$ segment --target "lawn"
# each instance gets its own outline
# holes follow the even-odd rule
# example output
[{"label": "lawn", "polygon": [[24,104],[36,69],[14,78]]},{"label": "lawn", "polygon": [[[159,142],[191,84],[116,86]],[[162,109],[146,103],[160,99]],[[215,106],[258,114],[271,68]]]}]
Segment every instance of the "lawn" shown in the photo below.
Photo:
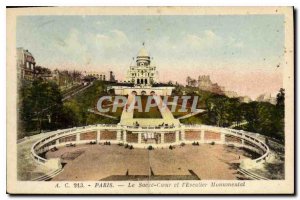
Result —
[{"label": "lawn", "polygon": [[[183,99],[181,98],[179,98],[177,102],[176,107],[174,112],[172,112],[172,109],[173,105],[167,105],[169,109],[172,113],[175,118],[178,118],[186,115],[191,113],[191,109],[193,101],[194,100],[190,99],[187,102],[186,107],[186,111],[184,112],[181,111],[183,102]],[[174,97],[173,96],[169,96],[171,97],[168,97],[168,102],[170,103],[174,101]],[[198,107],[199,106],[195,107],[198,108]]]},{"label": "lawn", "polygon": [[151,107],[149,111],[150,112],[145,112],[146,105],[148,96],[140,96],[141,98],[141,100],[143,112],[139,112],[138,109],[134,109],[133,118],[162,118],[162,116],[159,109],[157,105],[155,107]]}]

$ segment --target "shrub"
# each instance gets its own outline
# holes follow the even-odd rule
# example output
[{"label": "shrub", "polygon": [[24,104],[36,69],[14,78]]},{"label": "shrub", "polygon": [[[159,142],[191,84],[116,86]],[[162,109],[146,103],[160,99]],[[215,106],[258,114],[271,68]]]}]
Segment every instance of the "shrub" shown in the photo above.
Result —
[{"label": "shrub", "polygon": [[130,144],[129,149],[131,149],[129,150],[134,149],[132,144],[131,146]]},{"label": "shrub", "polygon": [[211,141],[211,145],[215,145],[215,144],[214,140],[212,143]]},{"label": "shrub", "polygon": [[150,145],[149,147],[148,145],[148,150],[153,150],[154,148]]},{"label": "shrub", "polygon": [[127,148],[130,146],[127,144],[126,143],[124,147]]},{"label": "shrub", "polygon": [[185,146],[185,143],[183,142],[179,145],[181,146]]}]

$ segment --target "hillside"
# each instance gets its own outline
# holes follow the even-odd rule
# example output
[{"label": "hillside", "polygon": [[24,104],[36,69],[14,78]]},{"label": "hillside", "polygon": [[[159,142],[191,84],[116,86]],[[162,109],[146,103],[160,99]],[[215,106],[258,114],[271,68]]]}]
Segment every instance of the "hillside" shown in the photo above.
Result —
[{"label": "hillside", "polygon": [[87,125],[92,124],[103,123],[110,124],[114,124],[118,123],[118,120],[115,120],[110,118],[104,117],[100,115],[94,114],[88,111],[88,109],[95,108],[97,103],[97,102],[101,96],[108,95],[106,89],[108,85],[107,83],[100,81],[94,81],[93,85],[81,93],[71,98],[65,102],[64,101],[64,105],[65,109],[69,110],[73,115],[73,119],[75,123],[74,125],[79,126]]}]

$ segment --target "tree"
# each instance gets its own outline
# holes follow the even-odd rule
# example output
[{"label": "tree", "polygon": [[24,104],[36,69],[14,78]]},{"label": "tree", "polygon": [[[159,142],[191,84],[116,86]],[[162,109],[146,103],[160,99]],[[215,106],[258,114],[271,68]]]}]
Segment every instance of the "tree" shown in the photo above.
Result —
[{"label": "tree", "polygon": [[282,140],[284,139],[284,119],[279,113],[278,108],[274,105],[270,103],[266,102],[255,102],[255,101],[247,104],[243,104],[242,107],[243,116],[248,123],[246,126],[246,130],[248,131],[255,132],[275,138]]},{"label": "tree", "polygon": [[280,107],[284,107],[285,103],[285,89],[281,88],[278,94],[277,95],[276,102],[276,106]]},{"label": "tree", "polygon": [[259,117],[258,110],[258,102],[254,101],[246,104],[242,104],[241,107],[244,119],[248,122],[247,126],[249,131],[255,131],[258,123],[258,115]]},{"label": "tree", "polygon": [[62,97],[59,89],[56,83],[52,82],[44,81],[42,79],[38,79],[33,81],[31,85],[22,86],[20,94],[20,118],[24,123],[24,127],[26,131],[38,130],[38,132],[41,132],[43,124],[47,124],[47,127],[51,129],[56,128],[57,121],[61,111],[63,107],[62,101]]},{"label": "tree", "polygon": [[179,84],[176,84],[175,87],[174,91],[173,89],[173,94],[179,96],[183,95],[183,86]]},{"label": "tree", "polygon": [[173,85],[173,81],[171,80],[170,79],[167,83],[167,85]]},{"label": "tree", "polygon": [[229,114],[230,108],[230,103],[228,100],[228,98],[222,95],[215,95],[207,99],[206,105],[207,103],[207,107],[209,120],[212,124],[214,124],[218,126],[223,126],[227,124],[228,125]]},{"label": "tree", "polygon": [[229,114],[228,121],[231,125],[232,122],[235,122],[239,127],[239,123],[241,123],[243,119],[243,117],[241,107],[241,103],[238,98],[229,98],[229,110],[227,111]]},{"label": "tree", "polygon": [[191,83],[192,79],[189,75],[186,79],[187,86],[190,86],[190,81]]},{"label": "tree", "polygon": [[285,91],[282,87],[277,95],[276,111],[275,115],[278,117],[277,120],[276,126],[278,130],[278,135],[283,141],[284,139],[284,130],[285,124],[284,120],[285,116]]},{"label": "tree", "polygon": [[[276,102],[277,113],[278,112],[277,114],[281,116],[282,119],[284,119],[285,103],[285,91],[282,87],[277,95]],[[284,125],[284,120],[283,123]]]}]

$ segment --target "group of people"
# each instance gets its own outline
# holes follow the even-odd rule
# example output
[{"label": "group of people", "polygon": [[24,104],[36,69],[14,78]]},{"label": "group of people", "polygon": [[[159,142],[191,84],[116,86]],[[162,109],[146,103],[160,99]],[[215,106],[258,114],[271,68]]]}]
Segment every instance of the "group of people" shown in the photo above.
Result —
[{"label": "group of people", "polygon": [[[171,125],[165,124],[163,121],[163,123],[158,125],[157,127],[173,128],[176,126],[172,123]],[[135,127],[139,127],[140,125],[137,121],[135,122],[133,122],[133,126]]]},{"label": "group of people", "polygon": [[173,123],[169,126],[170,125],[166,124],[164,122],[161,124],[157,126],[160,127],[165,127],[174,128],[175,127]]},{"label": "group of people", "polygon": [[141,126],[140,125],[137,121],[133,123],[133,126],[137,127]]}]

